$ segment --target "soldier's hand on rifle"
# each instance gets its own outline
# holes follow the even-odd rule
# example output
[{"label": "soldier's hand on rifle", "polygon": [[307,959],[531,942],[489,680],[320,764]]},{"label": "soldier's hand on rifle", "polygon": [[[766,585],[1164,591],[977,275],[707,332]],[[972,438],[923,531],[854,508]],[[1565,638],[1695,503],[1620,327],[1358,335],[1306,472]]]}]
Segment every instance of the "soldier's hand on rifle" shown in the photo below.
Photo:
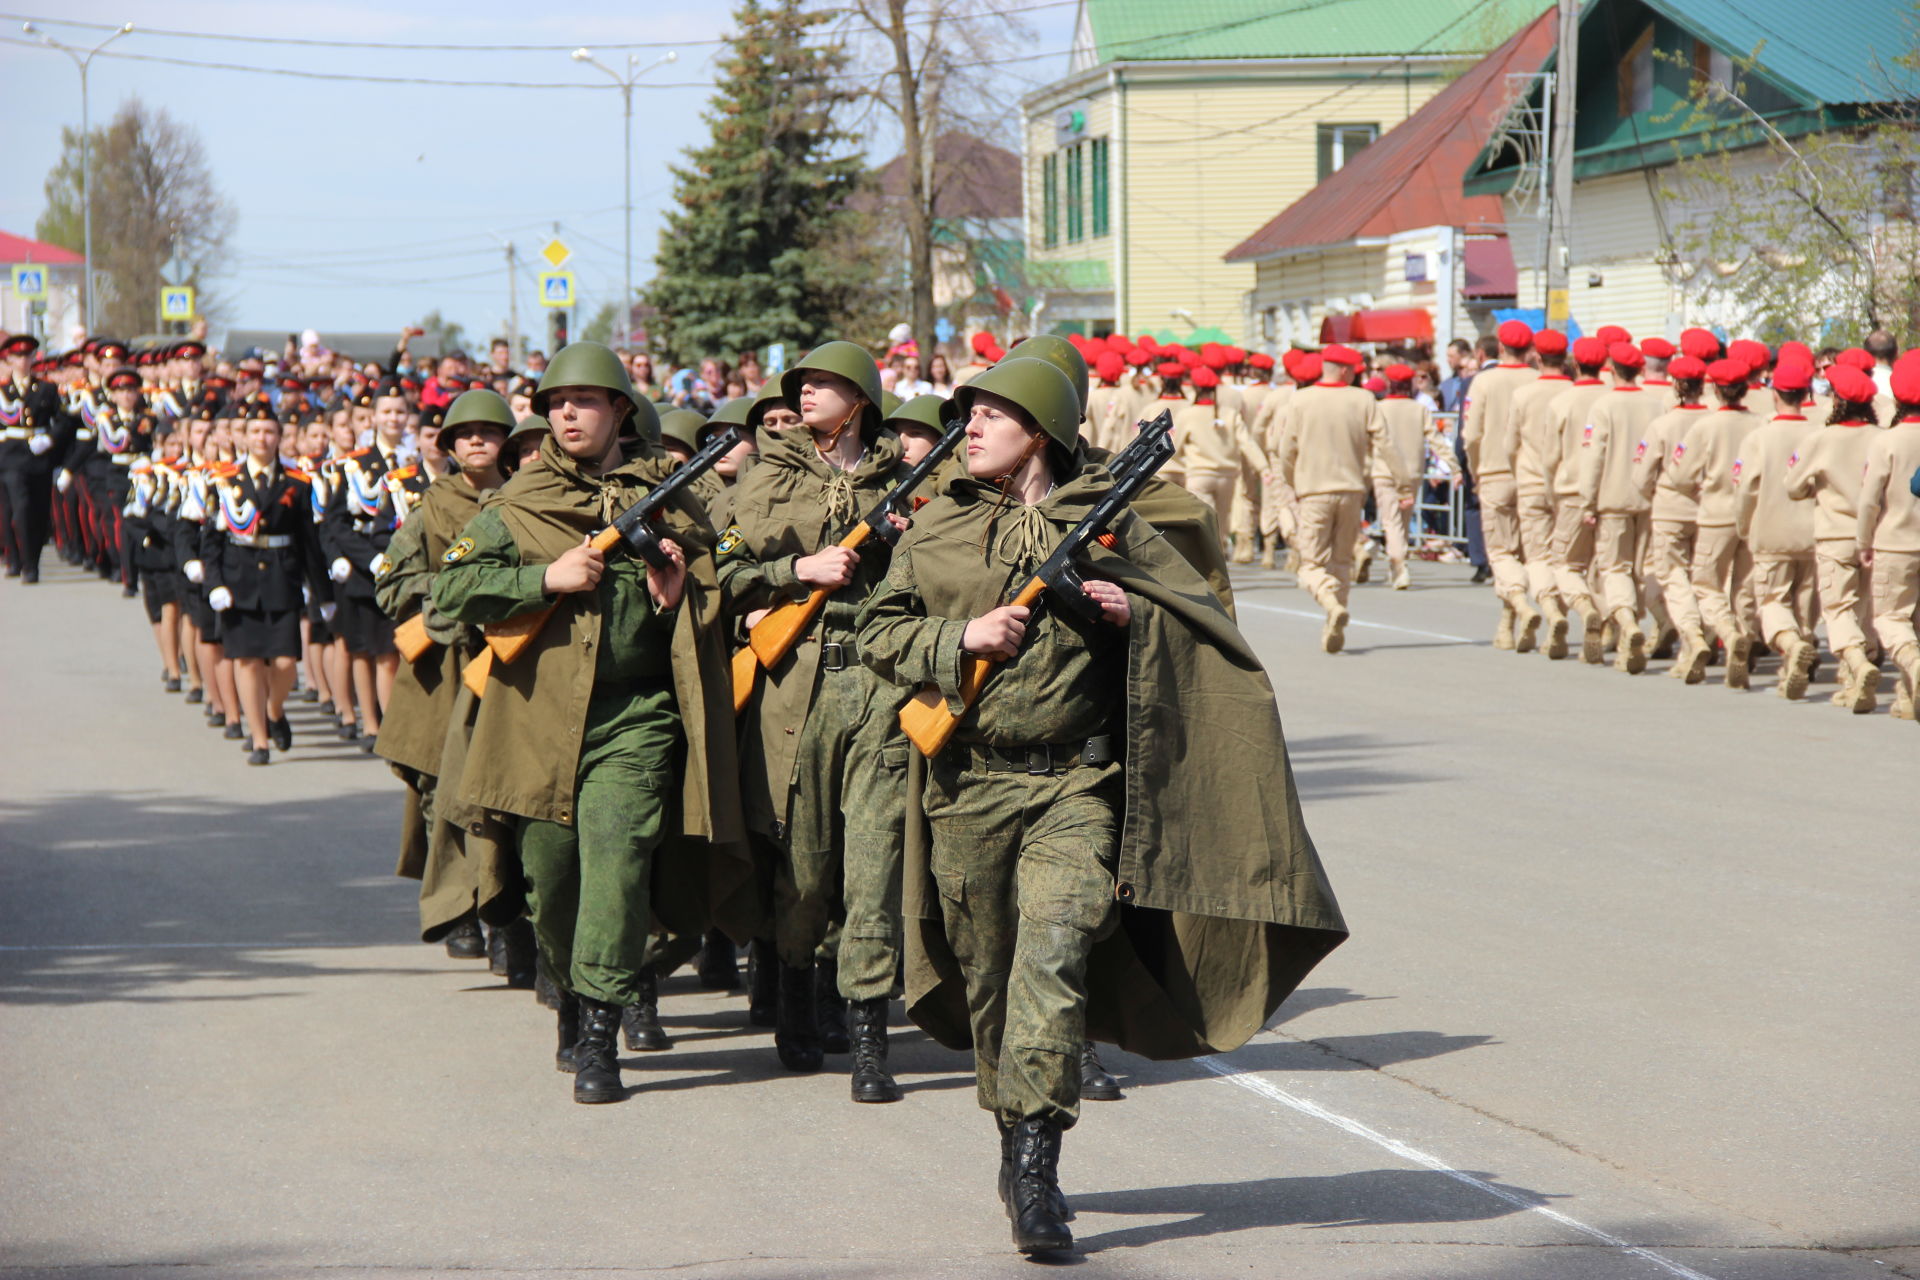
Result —
[{"label": "soldier's hand on rifle", "polygon": [[1025,606],[1008,605],[999,607],[969,622],[963,632],[961,648],[968,653],[997,660],[1008,660],[1015,656],[1024,638],[1031,609]]},{"label": "soldier's hand on rifle", "polygon": [[590,590],[597,586],[605,567],[605,555],[592,545],[591,537],[583,537],[582,543],[570,549],[547,566],[543,579],[543,588],[546,593],[556,595]]},{"label": "soldier's hand on rifle", "polygon": [[676,607],[683,596],[686,578],[684,550],[675,542],[662,537],[659,545],[671,563],[671,567],[664,570],[649,566],[646,575],[649,592],[657,608],[664,611]]},{"label": "soldier's hand on rifle", "polygon": [[847,585],[851,580],[860,556],[852,549],[835,545],[827,547],[812,555],[800,557],[795,561],[795,573],[800,582],[810,587],[833,589]]},{"label": "soldier's hand on rifle", "polygon": [[1087,579],[1084,583],[1085,594],[1100,608],[1106,620],[1117,626],[1126,626],[1131,620],[1131,606],[1124,590],[1117,584],[1101,579]]},{"label": "soldier's hand on rifle", "polygon": [[904,532],[909,528],[911,523],[910,519],[897,513],[889,512],[886,517],[897,531]]}]

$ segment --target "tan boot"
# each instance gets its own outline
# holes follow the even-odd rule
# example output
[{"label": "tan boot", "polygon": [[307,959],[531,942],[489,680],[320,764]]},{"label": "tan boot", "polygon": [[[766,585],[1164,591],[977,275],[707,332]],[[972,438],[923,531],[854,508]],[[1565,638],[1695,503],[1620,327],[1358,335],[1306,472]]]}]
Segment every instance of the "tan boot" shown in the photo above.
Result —
[{"label": "tan boot", "polygon": [[1682,636],[1683,646],[1681,654],[1669,674],[1689,685],[1696,685],[1704,680],[1712,647],[1702,632],[1688,632]]},{"label": "tan boot", "polygon": [[1750,665],[1753,642],[1752,638],[1743,635],[1735,637],[1728,646],[1725,681],[1726,687],[1730,689],[1745,690],[1750,687]]},{"label": "tan boot", "polygon": [[1276,568],[1276,555],[1275,548],[1272,542],[1268,541],[1263,548],[1259,560],[1260,567],[1267,570],[1272,570]]},{"label": "tan boot", "polygon": [[1412,584],[1406,560],[1402,560],[1393,565],[1392,589],[1399,591],[1408,590]]},{"label": "tan boot", "polygon": [[1373,555],[1371,540],[1368,540],[1357,554],[1353,581],[1357,584],[1363,584],[1370,581]]},{"label": "tan boot", "polygon": [[1500,616],[1492,646],[1499,650],[1512,650],[1515,646],[1515,630],[1516,614],[1512,605],[1503,598],[1500,602]]},{"label": "tan boot", "polygon": [[1680,633],[1675,627],[1664,626],[1660,629],[1658,637],[1650,649],[1649,658],[1656,660],[1664,660],[1675,656],[1680,639]]},{"label": "tan boot", "polygon": [[1567,656],[1569,620],[1557,597],[1552,595],[1541,597],[1540,603],[1546,619],[1549,638],[1542,648],[1549,660],[1562,660]]},{"label": "tan boot", "polygon": [[1779,697],[1790,700],[1797,700],[1804,697],[1809,683],[1815,647],[1808,639],[1797,636],[1787,638],[1783,651],[1781,679],[1778,686]]},{"label": "tan boot", "polygon": [[1916,720],[1914,687],[1903,671],[1897,678],[1893,702],[1890,708],[1890,716],[1895,719]]},{"label": "tan boot", "polygon": [[1910,690],[1920,695],[1920,646],[1912,645],[1903,645],[1891,656],[1896,667],[1905,680]]},{"label": "tan boot", "polygon": [[1533,608],[1523,597],[1517,597],[1512,605],[1516,615],[1514,647],[1516,653],[1529,653],[1537,647],[1538,635],[1542,621],[1542,614]]},{"label": "tan boot", "polygon": [[1604,641],[1607,621],[1595,612],[1588,612],[1583,615],[1584,628],[1581,653],[1582,662],[1589,665],[1600,665],[1604,660]]},{"label": "tan boot", "polygon": [[1630,609],[1621,609],[1615,613],[1614,621],[1619,637],[1616,659],[1616,668],[1630,675],[1643,673],[1647,664],[1647,635]]},{"label": "tan boot", "polygon": [[1285,563],[1285,571],[1298,577],[1301,567],[1301,558],[1297,550],[1289,547]]},{"label": "tan boot", "polygon": [[1848,647],[1841,656],[1846,676],[1842,689],[1836,700],[1856,715],[1870,714],[1877,706],[1877,691],[1881,677],[1878,667],[1869,662],[1860,646]]},{"label": "tan boot", "polygon": [[1323,650],[1330,654],[1340,653],[1344,646],[1344,633],[1349,621],[1349,613],[1346,608],[1337,606],[1329,612],[1323,629],[1322,642]]},{"label": "tan boot", "polygon": [[1232,563],[1242,565],[1253,564],[1254,554],[1251,540],[1246,534],[1235,534],[1233,538],[1233,550]]}]

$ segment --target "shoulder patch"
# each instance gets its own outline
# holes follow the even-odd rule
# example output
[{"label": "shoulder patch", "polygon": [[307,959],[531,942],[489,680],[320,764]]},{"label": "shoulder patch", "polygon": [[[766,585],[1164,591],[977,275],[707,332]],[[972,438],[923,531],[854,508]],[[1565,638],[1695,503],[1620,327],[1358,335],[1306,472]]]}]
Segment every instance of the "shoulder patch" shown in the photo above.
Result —
[{"label": "shoulder patch", "polygon": [[737,525],[730,525],[720,539],[716,547],[716,556],[726,556],[739,549],[744,543],[744,537]]},{"label": "shoulder patch", "polygon": [[456,563],[464,558],[474,550],[476,545],[472,537],[462,537],[450,546],[443,556],[443,563],[450,564]]}]

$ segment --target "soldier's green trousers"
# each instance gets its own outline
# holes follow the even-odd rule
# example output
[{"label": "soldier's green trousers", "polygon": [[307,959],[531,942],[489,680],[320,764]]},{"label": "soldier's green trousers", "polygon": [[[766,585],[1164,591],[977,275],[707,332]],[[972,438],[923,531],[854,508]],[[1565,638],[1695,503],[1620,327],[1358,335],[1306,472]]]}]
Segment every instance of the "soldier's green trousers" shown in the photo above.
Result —
[{"label": "soldier's green trousers", "polygon": [[674,793],[680,729],[670,689],[651,687],[641,692],[597,687],[589,703],[577,777],[573,827],[536,819],[522,824],[521,849],[532,922],[550,973],[571,991],[601,1002],[624,1006],[637,1003],[639,976],[648,959],[653,855],[661,841]]},{"label": "soldier's green trousers", "polygon": [[952,748],[930,761],[924,804],[932,835],[931,868],[941,895],[947,940],[964,973],[975,1054],[979,1105],[1011,1122],[1041,1116],[1071,1128],[1079,1113],[1079,1055],[1085,1029],[1087,960],[1093,946],[1117,921],[1114,895],[1122,774],[1120,765],[1078,766],[1053,776],[976,771],[961,748]]}]

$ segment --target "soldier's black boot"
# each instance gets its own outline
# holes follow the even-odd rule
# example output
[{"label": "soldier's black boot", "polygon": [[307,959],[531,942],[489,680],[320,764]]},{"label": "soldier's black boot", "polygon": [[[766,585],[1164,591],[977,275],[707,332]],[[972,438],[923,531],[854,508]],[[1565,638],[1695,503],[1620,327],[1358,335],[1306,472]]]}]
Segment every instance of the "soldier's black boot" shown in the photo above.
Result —
[{"label": "soldier's black boot", "polygon": [[531,989],[535,984],[537,968],[537,948],[531,920],[523,916],[495,932],[504,936],[505,975],[509,988]]},{"label": "soldier's black boot", "polygon": [[577,1067],[572,1095],[577,1103],[597,1104],[619,1101],[624,1095],[615,1050],[615,1041],[622,1016],[621,1007],[582,996],[578,998],[581,1023],[573,1057]]},{"label": "soldier's black boot", "polygon": [[506,935],[504,929],[496,926],[486,928],[487,954],[490,974],[505,977],[507,971],[506,952]]},{"label": "soldier's black boot", "polygon": [[779,962],[775,1047],[780,1061],[789,1071],[808,1072],[820,1070],[823,1060],[815,1014],[813,966],[793,967]]},{"label": "soldier's black boot", "polygon": [[[1010,1221],[1015,1217],[1013,1189],[1016,1178],[1015,1145],[1016,1126],[996,1113],[995,1117],[1000,1137],[1001,1159],[999,1174],[999,1195]],[[1062,1221],[1071,1222],[1076,1217],[1056,1185],[1054,1189],[1056,1210]]]},{"label": "soldier's black boot", "polygon": [[669,1050],[673,1044],[658,1021],[658,979],[650,972],[642,976],[639,984],[637,1001],[622,1011],[621,1022],[626,1048],[632,1052],[651,1052]]},{"label": "soldier's black boot", "polygon": [[1017,1249],[1024,1254],[1052,1253],[1072,1250],[1073,1242],[1056,1176],[1063,1132],[1057,1122],[1041,1118],[1028,1118],[1015,1123],[1013,1134],[1013,1177],[1011,1187],[1012,1236]]},{"label": "soldier's black boot", "polygon": [[773,1027],[777,1020],[778,980],[779,964],[771,941],[755,938],[748,946],[748,1021],[750,1026]]},{"label": "soldier's black boot", "polygon": [[577,1070],[574,1054],[575,1047],[579,1037],[580,1012],[578,999],[571,992],[555,991],[554,1006],[557,1011],[558,1045],[555,1057],[556,1068],[563,1072],[571,1073]]},{"label": "soldier's black boot", "polygon": [[1091,1041],[1083,1041],[1080,1059],[1080,1095],[1083,1100],[1093,1100],[1106,1101],[1123,1099],[1124,1095],[1117,1080],[1103,1066]]},{"label": "soldier's black boot", "polygon": [[706,933],[697,964],[697,971],[700,983],[705,989],[725,991],[737,990],[741,985],[738,969],[737,951],[732,939],[719,929],[711,929]]},{"label": "soldier's black boot", "polygon": [[847,1004],[852,1057],[851,1096],[853,1101],[863,1103],[887,1103],[901,1100],[902,1091],[886,1068],[888,1053],[888,998],[852,1001]]},{"label": "soldier's black boot", "polygon": [[851,1050],[847,1026],[847,1002],[837,989],[837,961],[816,960],[813,970],[814,997],[820,1045],[823,1052],[831,1054],[845,1054]]},{"label": "soldier's black boot", "polygon": [[477,918],[469,916],[457,922],[445,936],[444,942],[446,953],[449,957],[459,959],[481,959],[487,956],[487,947]]}]

